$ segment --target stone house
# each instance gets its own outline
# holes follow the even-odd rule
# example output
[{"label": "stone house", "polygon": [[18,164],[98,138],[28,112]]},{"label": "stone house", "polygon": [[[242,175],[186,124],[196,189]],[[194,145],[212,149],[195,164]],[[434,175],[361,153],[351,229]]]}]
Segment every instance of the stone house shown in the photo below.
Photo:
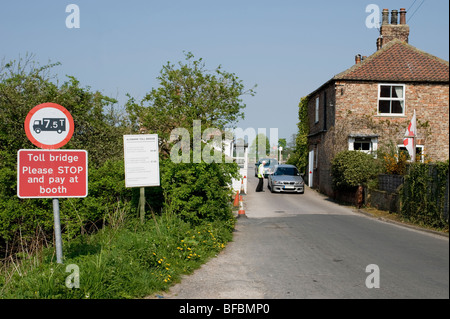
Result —
[{"label": "stone house", "polygon": [[404,134],[415,110],[417,119],[417,146],[416,151],[420,160],[426,158],[432,161],[443,161],[449,159],[449,62],[417,49],[408,43],[409,27],[406,23],[406,9],[400,9],[400,23],[398,23],[398,11],[393,9],[389,23],[389,11],[384,8],[380,36],[376,41],[377,51],[369,57],[356,56],[354,66],[335,76],[308,95],[308,114],[310,131],[308,136],[309,154],[308,182],[310,186],[328,195],[333,196],[331,169],[331,161],[338,152],[345,150],[359,150],[376,155],[376,151],[388,147],[400,149],[403,145]]}]

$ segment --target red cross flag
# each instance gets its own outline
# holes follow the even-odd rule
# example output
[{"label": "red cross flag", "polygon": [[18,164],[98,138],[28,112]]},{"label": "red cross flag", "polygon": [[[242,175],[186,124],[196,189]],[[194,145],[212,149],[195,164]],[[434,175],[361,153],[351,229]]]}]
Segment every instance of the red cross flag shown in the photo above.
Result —
[{"label": "red cross flag", "polygon": [[403,143],[410,155],[414,162],[415,152],[415,139],[417,131],[416,124],[416,114],[414,109],[414,114],[412,119],[408,126],[407,131],[406,129],[405,137],[403,141]]}]

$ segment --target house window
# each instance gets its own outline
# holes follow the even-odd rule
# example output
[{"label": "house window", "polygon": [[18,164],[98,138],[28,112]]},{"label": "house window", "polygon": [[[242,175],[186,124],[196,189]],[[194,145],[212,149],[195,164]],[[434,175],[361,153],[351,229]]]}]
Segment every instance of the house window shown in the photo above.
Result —
[{"label": "house window", "polygon": [[318,123],[319,121],[319,97],[316,98],[315,111],[315,123]]},{"label": "house window", "polygon": [[[424,160],[424,146],[422,145],[416,145],[416,160],[422,162],[423,164]],[[398,152],[405,152],[410,158],[410,155],[405,147],[402,144],[397,146],[398,148]],[[409,161],[411,161],[410,159]]]},{"label": "house window", "polygon": [[376,156],[377,147],[378,143],[378,137],[356,136],[350,136],[349,139],[349,145],[348,149],[350,150],[354,150],[364,152],[368,154],[372,154]]},{"label": "house window", "polygon": [[405,111],[405,85],[379,84],[378,105],[378,114],[397,115],[404,115]]}]

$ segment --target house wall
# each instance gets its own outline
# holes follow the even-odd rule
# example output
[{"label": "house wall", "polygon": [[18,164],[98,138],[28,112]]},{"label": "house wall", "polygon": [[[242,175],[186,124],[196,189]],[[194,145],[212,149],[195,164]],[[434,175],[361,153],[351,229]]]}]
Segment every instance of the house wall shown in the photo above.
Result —
[{"label": "house wall", "polygon": [[[417,144],[423,145],[426,158],[432,161],[444,161],[449,159],[449,84],[409,83],[400,83],[405,85],[405,114],[401,116],[381,116],[377,114],[378,108],[378,82],[346,81],[335,81],[312,94],[309,101],[308,112],[310,128],[309,143],[309,149],[317,152],[317,163],[314,173],[314,187],[326,194],[333,195],[331,172],[331,161],[338,152],[348,149],[348,135],[365,135],[378,136],[378,149],[389,146],[402,144],[406,129],[413,115],[414,109],[416,110],[418,133]],[[316,97],[319,97],[319,122],[315,124],[315,113]],[[326,95],[327,105],[323,104]],[[327,115],[325,123],[325,111]]]},{"label": "house wall", "polygon": [[342,132],[341,139],[351,134],[379,135],[379,147],[386,147],[391,143],[397,145],[402,143],[405,132],[413,116],[414,109],[416,111],[417,125],[417,144],[424,145],[424,151],[428,160],[435,161],[446,161],[449,157],[449,84],[403,83],[398,84],[405,84],[405,114],[401,116],[381,116],[377,114],[378,108],[378,86],[380,82],[367,83],[363,82],[344,82],[339,84],[336,96],[336,125]]},{"label": "house wall", "polygon": [[[332,183],[330,166],[330,160],[334,157],[332,152],[326,147],[327,133],[335,126],[335,96],[336,96],[334,83],[330,83],[315,94],[310,96],[308,107],[308,113],[310,132],[308,139],[309,145],[309,151],[314,150],[316,158],[316,162],[314,166],[313,183],[314,187],[319,189],[323,193],[331,195],[333,191],[331,187]],[[316,98],[319,98],[319,121],[315,123],[316,107]]]}]

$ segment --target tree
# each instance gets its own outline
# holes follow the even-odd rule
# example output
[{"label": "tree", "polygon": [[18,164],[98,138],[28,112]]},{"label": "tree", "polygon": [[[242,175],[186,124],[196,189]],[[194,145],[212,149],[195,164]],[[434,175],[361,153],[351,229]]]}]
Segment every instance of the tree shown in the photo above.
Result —
[{"label": "tree", "polygon": [[202,59],[195,60],[193,53],[185,53],[185,62],[179,62],[177,66],[169,62],[163,66],[158,77],[160,87],[152,89],[138,104],[131,96],[126,106],[135,125],[135,130],[144,129],[149,132],[158,133],[160,140],[160,150],[166,158],[170,155],[170,136],[172,131],[177,128],[187,129],[191,137],[193,134],[193,121],[199,120],[202,128],[216,128],[222,132],[228,127],[232,126],[239,120],[244,118],[243,110],[246,106],[242,101],[242,96],[246,94],[255,95],[254,88],[246,90],[242,82],[235,74],[224,71],[220,65],[212,72],[207,71]]},{"label": "tree", "polygon": [[[166,211],[172,212],[186,221],[197,224],[205,220],[224,219],[230,218],[231,214],[229,203],[232,194],[229,187],[232,177],[238,177],[239,169],[235,163],[209,162],[200,157],[197,162],[196,155],[204,149],[208,153],[208,145],[200,140],[208,130],[213,129],[221,138],[226,128],[230,128],[239,120],[244,118],[242,96],[246,94],[254,95],[254,89],[245,90],[243,83],[236,75],[225,71],[219,66],[212,72],[207,70],[202,59],[195,60],[192,53],[185,53],[185,62],[179,62],[178,66],[169,62],[163,66],[158,77],[159,87],[153,89],[139,102],[130,97],[126,105],[135,129],[158,134],[160,150],[161,183]],[[176,162],[172,160],[172,149],[177,152],[181,150],[191,161]],[[182,143],[178,149],[174,146],[178,143]],[[222,154],[218,158],[223,159]]]},{"label": "tree", "polygon": [[256,160],[260,159],[261,158],[270,157],[270,153],[271,149],[269,138],[264,134],[260,133],[255,138],[250,146],[249,150],[249,154],[255,155]]}]

